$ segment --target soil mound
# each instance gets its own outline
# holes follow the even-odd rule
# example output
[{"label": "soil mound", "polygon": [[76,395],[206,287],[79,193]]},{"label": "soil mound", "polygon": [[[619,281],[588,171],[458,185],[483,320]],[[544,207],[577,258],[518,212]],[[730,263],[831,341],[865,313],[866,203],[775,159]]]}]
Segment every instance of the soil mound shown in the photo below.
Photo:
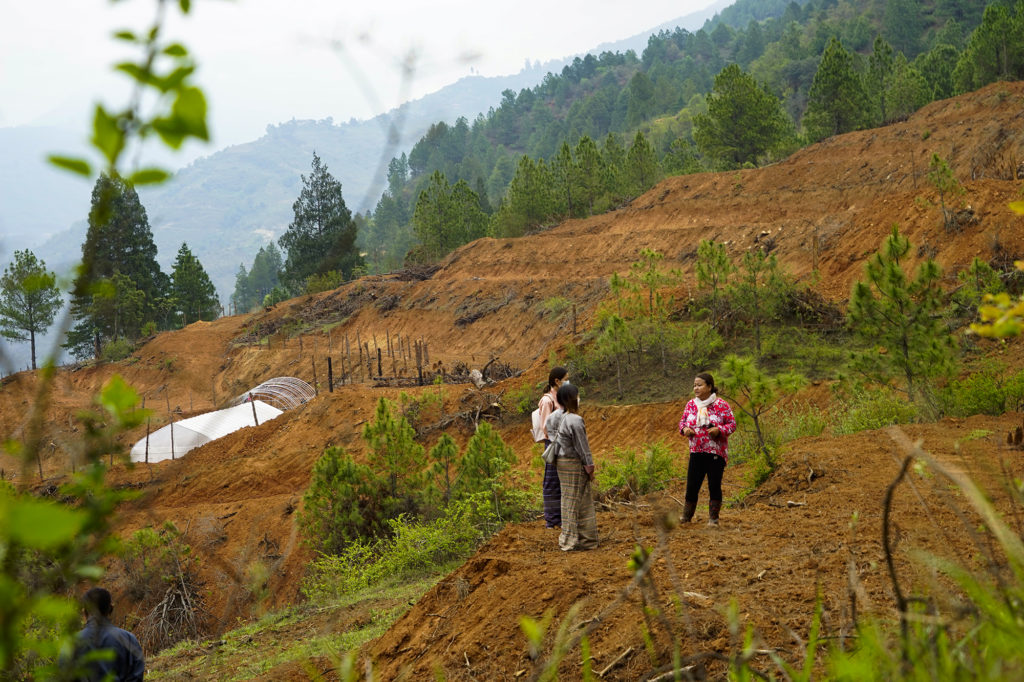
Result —
[{"label": "soil mound", "polygon": [[[380,396],[399,398],[398,379],[418,380],[417,347],[426,373],[482,367],[494,359],[525,374],[478,389],[467,383],[443,386],[445,413],[478,414],[503,393],[543,377],[549,357],[588,328],[612,273],[625,271],[645,247],[658,250],[690,277],[699,240],[719,239],[735,257],[750,248],[769,248],[799,278],[818,270],[820,292],[840,304],[894,222],[918,247],[916,258],[934,257],[952,274],[974,258],[1011,260],[1024,257],[1024,220],[1005,207],[1019,196],[1018,168],[1024,157],[1024,83],[998,83],[971,94],[929,105],[903,123],[828,139],[768,168],[669,178],[622,209],[518,239],[482,239],[456,250],[436,270],[362,278],[329,292],[156,336],[125,362],[61,369],[45,412],[43,476],[50,484],[71,468],[78,438],[72,418],[115,371],[136,387],[154,412],[151,427],[210,409],[273,376],[297,376],[320,387],[318,398],[265,424],[241,430],[172,462],[116,469],[114,481],[143,491],[118,517],[122,533],[171,519],[204,559],[210,608],[219,628],[248,616],[253,594],[248,567],[258,560],[271,568],[263,588],[280,604],[293,602],[308,555],[298,538],[294,514],[317,456],[330,444],[361,454],[360,432]],[[604,679],[630,679],[663,663],[668,641],[658,623],[645,624],[655,641],[651,655],[641,639],[641,590],[621,596],[632,577],[625,566],[637,543],[658,549],[653,574],[661,611],[687,620],[687,650],[722,651],[731,636],[723,612],[730,600],[738,602],[740,623],[756,625],[769,645],[787,653],[796,650],[789,632],[804,632],[819,583],[831,628],[839,632],[850,600],[847,578],[851,561],[861,581],[854,593],[880,607],[890,604],[878,538],[881,496],[897,468],[888,436],[878,433],[802,442],[790,449],[779,472],[741,509],[728,509],[719,532],[695,524],[658,537],[658,514],[677,505],[679,490],[630,504],[613,503],[598,516],[603,542],[594,553],[560,554],[552,534],[537,524],[510,526],[438,586],[370,649],[388,680],[405,672],[416,679],[440,666],[451,679],[503,679],[533,665],[517,623],[519,615],[564,617],[570,605],[584,599],[579,624],[621,599],[622,607],[602,617],[589,636],[599,670],[630,649]],[[598,463],[616,448],[675,437],[674,426],[690,386],[682,386],[676,402],[629,406],[583,405]],[[918,427],[912,435],[972,472],[1001,453],[995,436],[962,440],[973,431],[1004,432],[1011,417]],[[954,517],[900,501],[900,544],[969,552]],[[0,384],[0,437],[21,435],[40,379],[22,372]],[[954,232],[946,232],[926,173],[932,153],[945,157],[966,189]],[[524,418],[493,414],[502,437],[520,454],[520,468],[539,479]],[[4,478],[35,483],[39,472],[2,456]],[[448,428],[460,443],[470,435],[472,420],[459,419]],[[578,676],[579,656],[562,663],[566,676]],[[334,392],[327,388],[327,356],[333,359]],[[379,373],[396,379],[389,388],[371,379]],[[146,433],[142,427],[122,438],[128,445]],[[735,494],[739,472],[726,472]],[[719,666],[711,656],[693,664]]]}]

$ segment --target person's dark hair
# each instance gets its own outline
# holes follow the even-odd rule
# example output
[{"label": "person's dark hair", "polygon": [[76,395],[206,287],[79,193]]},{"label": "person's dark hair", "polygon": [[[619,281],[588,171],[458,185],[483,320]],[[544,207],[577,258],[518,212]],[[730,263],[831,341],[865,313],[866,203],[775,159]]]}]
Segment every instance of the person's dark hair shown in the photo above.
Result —
[{"label": "person's dark hair", "polygon": [[564,383],[557,390],[556,399],[559,405],[561,405],[566,412],[576,412],[578,409],[578,400],[579,390],[574,384]]},{"label": "person's dark hair", "polygon": [[714,380],[713,375],[707,372],[701,372],[696,375],[696,378],[702,379],[710,388],[713,393],[717,393],[717,389]]},{"label": "person's dark hair", "polygon": [[110,593],[105,588],[95,587],[87,591],[83,596],[82,601],[85,608],[90,616],[96,616],[109,617],[112,612],[112,599]]},{"label": "person's dark hair", "polygon": [[548,380],[548,389],[552,388],[556,386],[556,381],[563,379],[567,376],[568,370],[564,367],[558,366],[551,369]]}]

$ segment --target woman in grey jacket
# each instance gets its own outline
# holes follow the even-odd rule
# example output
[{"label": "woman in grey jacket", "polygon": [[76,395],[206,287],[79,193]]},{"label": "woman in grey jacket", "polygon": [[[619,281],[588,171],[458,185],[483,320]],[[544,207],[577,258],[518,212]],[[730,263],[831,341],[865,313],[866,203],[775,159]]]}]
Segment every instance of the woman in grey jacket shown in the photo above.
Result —
[{"label": "woman in grey jacket", "polygon": [[587,437],[583,419],[578,413],[578,389],[572,384],[563,383],[558,389],[557,400],[565,411],[558,428],[557,438],[560,447],[556,464],[561,490],[561,508],[562,526],[558,545],[563,551],[592,549],[598,545],[598,534],[592,488],[595,468]]}]

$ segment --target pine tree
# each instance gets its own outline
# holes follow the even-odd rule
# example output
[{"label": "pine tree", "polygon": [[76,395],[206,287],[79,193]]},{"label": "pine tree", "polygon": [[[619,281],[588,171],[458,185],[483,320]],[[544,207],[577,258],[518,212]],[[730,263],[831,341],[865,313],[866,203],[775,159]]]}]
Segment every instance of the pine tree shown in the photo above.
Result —
[{"label": "pine tree", "polygon": [[306,540],[318,550],[328,554],[339,554],[351,541],[382,536],[387,532],[387,516],[381,505],[385,498],[383,482],[371,467],[355,462],[350,454],[339,448],[329,446],[313,466],[309,487],[303,496],[303,503],[298,519]]},{"label": "pine tree", "polygon": [[670,148],[662,163],[664,170],[671,175],[683,175],[701,172],[704,170],[695,152],[694,143],[683,137],[675,139],[671,144]]},{"label": "pine tree", "polygon": [[445,432],[433,448],[429,451],[428,458],[431,462],[430,471],[434,486],[439,492],[443,506],[447,507],[452,498],[454,490],[457,484],[458,447],[453,439]]},{"label": "pine tree", "polygon": [[574,151],[581,188],[581,209],[577,215],[585,217],[594,213],[595,205],[604,192],[606,177],[605,162],[596,144],[590,136],[584,135],[579,140]]},{"label": "pine tree", "polygon": [[0,336],[11,341],[30,342],[31,368],[36,370],[36,334],[45,333],[52,323],[62,304],[60,293],[54,272],[46,270],[45,262],[37,259],[33,252],[25,250],[14,252],[14,259],[5,269],[0,280]]},{"label": "pine tree", "polygon": [[424,447],[415,441],[415,432],[404,416],[395,417],[392,413],[392,406],[385,398],[380,398],[377,404],[374,420],[364,426],[363,437],[369,446],[368,463],[385,479],[385,488],[389,499],[386,505],[387,516],[391,518],[401,513],[417,513],[419,505],[425,456]]},{"label": "pine tree", "polygon": [[934,152],[929,167],[927,178],[938,193],[943,221],[946,232],[950,232],[957,228],[957,224],[952,206],[947,206],[947,202],[952,203],[954,197],[963,195],[966,191],[957,179],[954,173],[945,160]]},{"label": "pine tree", "polygon": [[549,167],[542,158],[534,162],[528,155],[522,155],[516,169],[516,173],[509,185],[503,203],[494,217],[494,231],[497,236],[508,237],[522,236],[527,230],[535,228],[550,220],[554,214],[555,198],[553,194],[554,185]]},{"label": "pine tree", "polygon": [[413,227],[421,242],[424,255],[431,260],[437,260],[463,244],[486,235],[488,220],[480,205],[479,198],[464,180],[459,180],[454,187],[450,186],[444,174],[435,170],[425,188],[420,193],[413,215]]},{"label": "pine tree", "polygon": [[753,425],[762,459],[754,468],[762,470],[760,475],[765,475],[773,470],[777,464],[775,454],[769,447],[762,421],[764,415],[774,409],[780,400],[787,395],[793,393],[806,383],[806,379],[800,374],[791,372],[770,376],[758,368],[753,358],[732,354],[723,359],[723,373],[719,380],[722,386],[723,397],[727,397],[736,409],[737,417],[742,420],[746,419]]},{"label": "pine tree", "polygon": [[943,43],[937,43],[929,51],[918,56],[914,61],[914,65],[924,79],[927,85],[927,91],[931,99],[944,99],[953,95],[954,91],[953,73],[960,54],[956,47]]},{"label": "pine tree", "polygon": [[867,124],[869,119],[867,96],[860,76],[854,69],[852,55],[844,49],[841,43],[834,37],[829,41],[813,80],[808,96],[808,103],[803,120],[804,128],[811,139],[817,140],[855,130]]},{"label": "pine tree", "polygon": [[901,53],[895,58],[892,74],[887,91],[888,100],[891,120],[899,120],[908,116],[932,100],[930,87],[922,74],[908,63],[906,57]]},{"label": "pine tree", "polygon": [[563,142],[556,157],[551,161],[552,174],[556,184],[557,210],[562,214],[568,217],[576,217],[582,214],[580,206],[581,185],[578,166],[573,156],[571,148],[567,142]]},{"label": "pine tree", "polygon": [[502,475],[511,468],[516,461],[515,453],[502,439],[488,421],[481,421],[473,435],[467,443],[465,451],[458,465],[458,478],[460,494],[464,496],[482,492],[490,493],[491,500],[495,511],[499,518],[505,517],[504,503],[500,481]]},{"label": "pine tree", "polygon": [[455,213],[456,227],[454,231],[454,240],[449,251],[477,239],[487,236],[488,232],[489,219],[482,206],[480,198],[465,180],[460,179],[451,189],[451,201]]},{"label": "pine tree", "polygon": [[236,274],[235,288],[230,300],[235,314],[247,312],[252,309],[252,301],[254,297],[249,284],[249,276],[243,263],[239,263],[239,269]]},{"label": "pine tree", "polygon": [[[103,341],[120,337],[137,338],[144,321],[156,321],[163,308],[169,281],[156,262],[157,249],[153,240],[146,213],[134,188],[119,177],[101,175],[94,186],[86,240],[82,247],[82,265],[73,287],[71,310],[77,323],[71,331],[64,346],[80,357],[87,357],[91,351],[98,358]],[[118,315],[125,310],[123,305],[105,300],[114,295],[116,290],[126,294],[137,290],[142,298],[130,316]],[[128,280],[115,287],[109,285],[118,273]]]},{"label": "pine tree", "polygon": [[953,367],[957,343],[942,323],[943,295],[940,285],[941,269],[929,258],[919,266],[916,274],[911,280],[905,269],[912,246],[894,224],[891,233],[865,267],[865,279],[854,284],[848,311],[848,321],[853,331],[872,347],[852,355],[852,366],[872,380],[885,384],[898,375],[902,380],[903,387],[911,401],[929,397],[929,380],[949,374]]},{"label": "pine tree", "polygon": [[758,248],[745,253],[735,281],[729,288],[731,305],[753,326],[756,353],[759,359],[762,354],[762,330],[766,322],[774,318],[790,285],[778,264],[776,256]]},{"label": "pine tree", "polygon": [[422,245],[423,253],[431,260],[437,260],[447,253],[454,242],[455,214],[451,198],[451,188],[443,172],[434,170],[425,187],[420,191],[412,217],[413,228]]},{"label": "pine tree", "polygon": [[634,307],[640,311],[639,328],[636,334],[638,338],[647,337],[653,339],[652,343],[659,348],[663,375],[667,375],[667,348],[672,325],[669,320],[669,311],[673,308],[674,300],[664,289],[675,287],[683,279],[680,269],[665,269],[661,267],[665,255],[649,248],[642,248],[639,260],[631,264],[627,280],[629,288],[638,299]]},{"label": "pine tree", "polygon": [[620,205],[626,195],[625,178],[626,151],[616,134],[610,132],[605,139],[601,151],[602,185],[601,183],[602,193],[608,197],[610,206],[614,207]]},{"label": "pine tree", "polygon": [[331,174],[314,151],[311,175],[301,175],[303,187],[298,198],[293,205],[294,219],[278,242],[286,254],[282,280],[294,292],[302,291],[308,277],[336,271],[345,279],[350,278],[354,268],[364,264],[356,246],[357,228],[343,198],[341,184]]},{"label": "pine tree", "polygon": [[642,132],[638,131],[627,154],[626,163],[626,177],[632,196],[638,196],[645,192],[661,179],[661,171],[657,156],[653,148]]},{"label": "pine tree", "polygon": [[926,26],[921,4],[918,0],[886,0],[882,26],[887,40],[893,45],[896,50],[912,57],[917,55],[921,47],[921,37],[925,32]]},{"label": "pine tree", "polygon": [[185,242],[183,243],[176,256],[171,275],[172,284],[171,286],[172,298],[177,311],[183,316],[183,325],[202,319],[208,321],[216,318],[220,312],[220,305],[215,288],[201,263],[192,253]]},{"label": "pine tree", "polygon": [[985,9],[981,23],[971,36],[955,68],[953,77],[957,93],[972,91],[996,80],[1015,80],[1024,78],[1024,0],[1018,0],[1013,7],[1000,3],[990,3]]},{"label": "pine tree", "polygon": [[730,277],[736,270],[729,259],[724,245],[712,240],[702,240],[698,245],[695,271],[698,287],[710,290],[710,302],[712,326],[717,327],[722,314],[722,296],[729,283]]},{"label": "pine tree", "polygon": [[730,64],[715,77],[714,86],[707,100],[708,111],[697,115],[694,120],[694,140],[702,153],[717,160],[726,168],[736,168],[747,163],[756,164],[760,158],[781,147],[784,141],[792,136],[792,126],[777,97],[758,85],[756,81],[736,64]]},{"label": "pine tree", "polygon": [[865,84],[866,90],[873,103],[875,121],[882,124],[890,122],[891,113],[888,100],[888,90],[894,68],[894,50],[881,36],[877,36],[874,42],[872,54],[868,58],[868,69]]}]

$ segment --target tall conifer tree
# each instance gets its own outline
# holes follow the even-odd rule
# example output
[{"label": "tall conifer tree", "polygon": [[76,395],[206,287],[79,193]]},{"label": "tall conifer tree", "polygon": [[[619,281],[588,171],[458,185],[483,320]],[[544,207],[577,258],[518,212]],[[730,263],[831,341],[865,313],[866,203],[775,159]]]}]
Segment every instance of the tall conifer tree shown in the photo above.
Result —
[{"label": "tall conifer tree", "polygon": [[[157,321],[164,309],[169,280],[156,261],[157,249],[153,240],[146,213],[134,188],[118,176],[101,175],[94,186],[86,240],[82,247],[82,264],[73,289],[76,293],[71,299],[72,313],[77,322],[69,334],[65,347],[81,358],[89,355],[90,350],[98,357],[103,341],[120,337],[136,338],[144,321]],[[107,300],[115,296],[129,297],[134,301],[131,316],[122,315],[123,305]]]},{"label": "tall conifer tree", "polygon": [[852,55],[844,49],[841,43],[833,36],[827,45],[809,91],[807,108],[803,120],[806,132],[812,139],[817,140],[855,130],[867,124],[869,120],[867,97],[861,77],[854,69]]},{"label": "tall conifer tree", "polygon": [[216,318],[220,311],[220,304],[216,294],[216,290],[200,261],[193,255],[187,244],[183,243],[176,256],[171,275],[172,283],[171,290],[175,309],[182,314],[184,324],[200,320],[211,320]]},{"label": "tall conifer tree", "polygon": [[303,185],[299,198],[293,204],[294,219],[278,242],[286,254],[283,277],[286,284],[294,291],[300,291],[309,277],[333,271],[340,272],[345,279],[350,278],[354,268],[363,264],[356,245],[357,229],[343,198],[341,184],[331,174],[314,151],[311,175],[301,176]]}]

